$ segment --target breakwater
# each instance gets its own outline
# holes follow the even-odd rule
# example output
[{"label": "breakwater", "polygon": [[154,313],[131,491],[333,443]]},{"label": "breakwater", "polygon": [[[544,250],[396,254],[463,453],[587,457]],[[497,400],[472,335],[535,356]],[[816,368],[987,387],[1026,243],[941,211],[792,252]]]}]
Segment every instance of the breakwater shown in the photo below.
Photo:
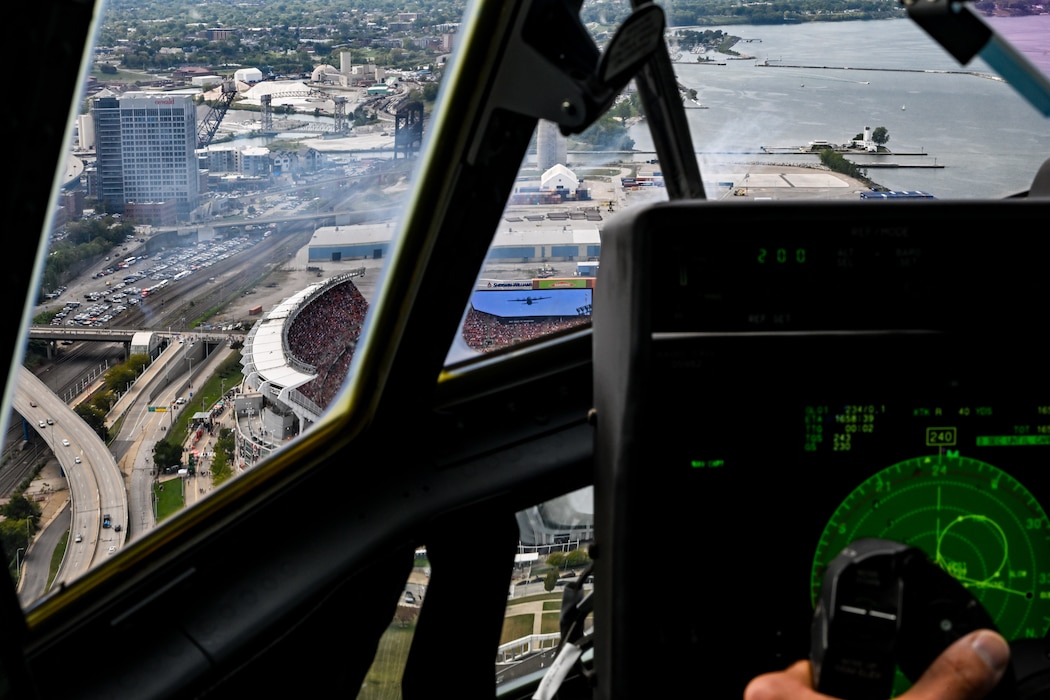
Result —
[{"label": "breakwater", "polygon": [[1005,82],[1001,77],[983,72],[968,70],[960,70],[905,68],[865,67],[836,66],[822,65],[790,64],[770,61],[767,59],[755,64],[755,67],[784,68],[819,70],[866,71],[932,74],[946,74],[965,75],[992,80],[1000,82]]}]

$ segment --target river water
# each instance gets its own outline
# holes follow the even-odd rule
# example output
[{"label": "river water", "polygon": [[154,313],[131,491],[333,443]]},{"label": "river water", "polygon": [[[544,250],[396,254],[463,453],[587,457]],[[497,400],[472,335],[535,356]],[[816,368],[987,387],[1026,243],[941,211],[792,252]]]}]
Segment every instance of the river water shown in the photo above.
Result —
[{"label": "river water", "polygon": [[[743,39],[733,49],[750,57],[741,61],[716,56],[721,65],[676,62],[677,79],[686,88],[694,88],[704,109],[688,109],[687,115],[703,174],[721,171],[726,163],[815,163],[816,156],[752,155],[762,148],[797,148],[817,139],[843,144],[868,127],[886,126],[890,137],[887,147],[897,153],[925,153],[881,159],[906,164],[934,163],[944,168],[869,169],[870,178],[891,189],[925,190],[940,198],[1000,197],[1027,189],[1042,161],[1050,156],[1050,123],[978,58],[963,68],[909,19],[768,26],[739,25],[720,28]],[[1050,33],[1050,16],[994,21],[1026,40],[1028,47],[1045,45]],[[637,151],[652,151],[652,139],[644,122],[630,131]],[[694,61],[692,54],[684,53],[680,61]],[[862,166],[866,157],[851,157]]]}]

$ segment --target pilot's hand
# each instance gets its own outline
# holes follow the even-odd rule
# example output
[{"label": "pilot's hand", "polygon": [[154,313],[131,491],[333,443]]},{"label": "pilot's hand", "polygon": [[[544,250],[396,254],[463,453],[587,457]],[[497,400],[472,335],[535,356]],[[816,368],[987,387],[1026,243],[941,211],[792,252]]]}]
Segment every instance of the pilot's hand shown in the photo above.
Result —
[{"label": "pilot's hand", "polygon": [[[989,630],[979,630],[959,639],[941,654],[910,689],[896,700],[981,700],[995,687],[1007,669],[1010,652],[1007,642],[998,634]],[[800,661],[783,671],[765,674],[754,678],[745,689],[744,700],[828,700],[828,696],[816,692],[812,686],[809,661]]]}]

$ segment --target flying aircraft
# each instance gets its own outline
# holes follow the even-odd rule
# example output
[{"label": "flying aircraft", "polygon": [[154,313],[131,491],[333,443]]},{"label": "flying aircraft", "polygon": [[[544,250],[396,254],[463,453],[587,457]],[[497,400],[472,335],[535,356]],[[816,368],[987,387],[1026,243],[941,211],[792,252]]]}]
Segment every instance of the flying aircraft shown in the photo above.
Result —
[{"label": "flying aircraft", "polygon": [[[683,688],[738,698],[749,679],[814,654],[812,631],[824,589],[846,579],[837,557],[864,541],[893,542],[873,553],[894,566],[917,547],[949,580],[900,565],[877,591],[891,606],[868,619],[899,617],[910,633],[929,592],[947,590],[956,629],[987,620],[967,615],[971,595],[1012,644],[1043,643],[1050,626],[1050,477],[1050,380],[1045,372],[1046,242],[1050,149],[1042,81],[975,16],[937,1],[883,20],[934,47],[933,70],[902,50],[882,64],[902,91],[920,85],[983,109],[925,107],[921,88],[834,118],[835,133],[801,136],[774,159],[814,138],[864,130],[859,119],[898,119],[906,96],[909,122],[892,128],[904,145],[945,131],[948,162],[983,144],[973,175],[928,166],[932,154],[916,146],[906,167],[865,155],[867,172],[885,172],[896,190],[983,187],[930,200],[861,201],[871,180],[820,166],[811,153],[798,169],[706,159],[728,150],[703,129],[726,99],[725,125],[753,121],[753,134],[785,119],[777,103],[801,75],[814,84],[830,69],[752,65],[763,87],[711,90],[687,118],[678,81],[721,81],[730,66],[682,67],[671,64],[669,16],[656,5],[635,3],[598,44],[576,2],[479,0],[467,7],[390,239],[368,249],[382,264],[359,331],[345,378],[314,420],[198,503],[131,539],[82,576],[23,606],[9,577],[0,586],[0,693],[9,698],[380,697],[377,677],[396,676],[396,696],[619,698],[673,696]],[[564,135],[586,132],[628,93],[638,95],[652,144],[625,177],[604,175],[617,216],[600,224],[602,266],[589,321],[496,346],[508,323],[464,328],[471,294],[490,267],[537,263],[492,258],[521,170],[536,171],[529,146],[542,123]],[[18,423],[17,381],[36,314],[73,123],[81,111],[101,4],[59,0],[21,7],[18,56],[32,57],[35,77],[9,118],[8,251],[7,297],[22,305],[5,338],[4,415]],[[283,384],[272,379],[249,387],[261,403],[314,379],[299,360]],[[919,625],[919,649],[899,664],[910,671],[943,646],[942,625]],[[514,602],[531,600],[527,633],[505,640]],[[1021,87],[986,79],[1003,60],[1024,67]],[[273,437],[251,412],[244,450]],[[823,659],[856,639],[836,629],[819,649]],[[960,135],[940,123],[950,115],[969,124]],[[886,649],[898,642],[893,629],[878,628]],[[747,172],[747,191],[737,189],[733,172]],[[807,41],[819,61],[828,41]],[[867,33],[874,46],[887,44],[887,33]],[[592,233],[564,231],[593,247]],[[832,94],[836,109],[860,103]],[[324,318],[305,330],[337,326]]]},{"label": "flying aircraft", "polygon": [[551,297],[537,297],[525,296],[527,297],[516,299],[511,299],[507,301],[512,302],[517,302],[524,303],[527,305],[531,305],[536,302],[546,299]]}]

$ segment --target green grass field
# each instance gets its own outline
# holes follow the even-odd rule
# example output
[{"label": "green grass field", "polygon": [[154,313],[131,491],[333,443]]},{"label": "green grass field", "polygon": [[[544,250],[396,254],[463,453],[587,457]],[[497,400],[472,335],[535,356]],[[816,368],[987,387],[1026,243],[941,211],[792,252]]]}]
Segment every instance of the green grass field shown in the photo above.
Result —
[{"label": "green grass field", "polygon": [[531,613],[527,614],[513,615],[504,618],[503,628],[501,634],[500,645],[533,634],[535,615]]},{"label": "green grass field", "polygon": [[[394,619],[381,639],[375,658],[358,696],[358,700],[401,700],[401,679],[415,630],[414,616],[411,610],[403,607],[398,609],[406,613],[404,621]],[[559,624],[561,593],[546,593],[513,600],[503,625],[500,643],[502,644],[533,634],[536,613],[513,614],[513,607],[524,602],[542,602],[544,611],[541,615],[541,632],[545,634],[559,632]]]},{"label": "green grass field", "polygon": [[540,634],[552,634],[560,631],[560,612],[555,612],[551,613],[543,613],[541,617]]},{"label": "green grass field", "polygon": [[401,700],[401,678],[415,629],[415,624],[403,626],[395,620],[381,638],[373,664],[358,695],[358,700]]},{"label": "green grass field", "polygon": [[179,477],[154,485],[154,498],[157,504],[156,519],[158,523],[182,509],[184,505],[183,483]]},{"label": "green grass field", "polygon": [[69,532],[67,531],[61,537],[52,554],[50,565],[48,581],[48,591],[56,578],[67,548],[69,540]]}]

